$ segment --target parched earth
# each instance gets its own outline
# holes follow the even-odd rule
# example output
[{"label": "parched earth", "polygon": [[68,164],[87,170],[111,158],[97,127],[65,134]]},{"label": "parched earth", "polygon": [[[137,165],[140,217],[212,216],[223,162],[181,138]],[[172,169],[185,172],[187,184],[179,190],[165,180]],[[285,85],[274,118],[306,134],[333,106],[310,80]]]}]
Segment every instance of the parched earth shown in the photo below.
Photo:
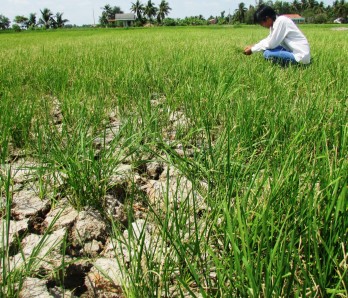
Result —
[{"label": "parched earth", "polygon": [[[59,181],[48,190],[42,191],[37,170],[40,166],[37,162],[17,154],[11,161],[0,168],[2,177],[7,177],[10,173],[11,183],[8,196],[2,192],[1,203],[0,236],[4,244],[0,249],[5,250],[8,257],[1,260],[0,270],[6,268],[7,272],[27,272],[21,285],[16,285],[20,290],[19,297],[125,297],[123,290],[129,282],[126,272],[133,252],[142,244],[146,250],[152,250],[153,257],[160,263],[163,256],[160,252],[167,244],[161,238],[161,234],[158,228],[148,215],[149,208],[158,213],[169,212],[171,208],[177,208],[182,200],[194,204],[196,212],[208,209],[202,197],[194,188],[191,181],[172,166],[166,163],[164,158],[147,162],[140,170],[127,163],[120,163],[109,178],[110,188],[103,199],[103,213],[91,207],[85,207],[78,211],[72,205],[67,197],[60,197],[56,190],[64,187],[64,174],[54,173],[55,177],[61,177],[61,186]],[[121,124],[113,115],[110,119],[110,125],[103,142],[111,142]],[[129,194],[129,185],[136,186],[138,192],[142,193],[146,200],[135,200],[131,205],[126,199]],[[175,136],[175,127],[185,121],[185,116],[178,112],[171,115],[173,126],[168,134],[168,138]],[[60,110],[56,108],[54,114],[56,126],[61,124]],[[119,234],[115,233],[111,226],[111,222],[118,226]],[[175,150],[179,155],[183,153],[179,145]],[[200,187],[203,191],[207,187],[202,181]],[[130,207],[132,211],[132,219],[128,217]],[[175,296],[175,287],[173,287],[173,296]]]}]

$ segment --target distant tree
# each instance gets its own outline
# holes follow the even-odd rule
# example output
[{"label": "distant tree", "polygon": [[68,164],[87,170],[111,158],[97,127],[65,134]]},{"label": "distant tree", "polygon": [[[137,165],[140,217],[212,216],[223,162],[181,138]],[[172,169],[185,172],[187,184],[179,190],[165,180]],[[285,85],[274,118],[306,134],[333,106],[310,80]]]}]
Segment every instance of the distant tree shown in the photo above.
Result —
[{"label": "distant tree", "polygon": [[112,13],[112,6],[110,4],[106,4],[103,8],[102,6],[103,11],[105,14],[108,19],[111,15]]},{"label": "distant tree", "polygon": [[104,26],[106,26],[109,24],[109,20],[115,19],[115,15],[123,13],[123,12],[120,7],[116,6],[112,7],[108,4],[105,5],[105,6],[101,8],[103,10],[102,13],[101,17],[99,19],[100,24]]},{"label": "distant tree", "polygon": [[227,22],[227,18],[225,17],[225,13],[227,12],[223,11],[219,13],[221,14],[220,15],[217,19],[217,23],[221,25],[224,24],[228,23]]},{"label": "distant tree", "polygon": [[283,1],[276,0],[273,4],[272,7],[276,12],[278,14],[282,14],[283,6]]},{"label": "distant tree", "polygon": [[177,24],[177,20],[172,18],[165,18],[163,22],[163,25],[166,26],[176,26]]},{"label": "distant tree", "polygon": [[30,13],[29,17],[27,22],[28,28],[32,28],[36,26],[36,14],[34,13]]},{"label": "distant tree", "polygon": [[241,23],[244,23],[245,19],[245,15],[247,11],[247,8],[246,8],[244,3],[242,2],[238,4],[238,9],[235,10],[235,13],[234,18]]},{"label": "distant tree", "polygon": [[114,16],[117,14],[121,14],[125,13],[121,10],[121,8],[117,6],[113,6],[115,7],[112,7],[111,14],[109,17],[112,19],[116,17]]},{"label": "distant tree", "polygon": [[5,17],[4,15],[0,15],[0,29],[3,30],[8,29],[10,25],[11,22],[10,22],[9,18]]},{"label": "distant tree", "polygon": [[307,8],[310,9],[314,10],[319,4],[316,0],[308,0]]},{"label": "distant tree", "polygon": [[318,13],[314,16],[313,23],[320,24],[322,24],[327,23],[328,19],[328,17],[326,13]]},{"label": "distant tree", "polygon": [[155,17],[157,13],[158,8],[155,5],[151,0],[148,0],[148,1],[144,9],[144,13],[150,21],[151,22],[153,17]]},{"label": "distant tree", "polygon": [[190,26],[203,25],[207,25],[208,23],[208,21],[203,18],[202,20],[201,16],[191,16],[189,17],[185,17],[185,19],[179,21],[178,24],[178,25],[185,26]]},{"label": "distant tree", "polygon": [[229,25],[232,21],[232,15],[229,13],[226,17],[226,21]]},{"label": "distant tree", "polygon": [[301,11],[303,11],[307,9],[308,5],[308,1],[306,0],[301,0]]},{"label": "distant tree", "polygon": [[63,13],[57,12],[55,16],[55,25],[57,28],[61,28],[65,26],[65,22],[66,23],[70,21],[68,19],[64,19],[63,17]]},{"label": "distant tree", "polygon": [[341,0],[339,1],[337,0],[333,2],[333,10],[335,17],[347,18],[348,12],[348,3],[345,2],[345,0]]},{"label": "distant tree", "polygon": [[22,30],[20,26],[18,24],[14,24],[13,23],[12,28],[15,32],[20,32]]},{"label": "distant tree", "polygon": [[292,5],[294,12],[299,13],[301,13],[301,3],[297,1],[299,0],[294,0],[292,3]]},{"label": "distant tree", "polygon": [[285,14],[295,13],[298,11],[294,9],[294,8],[289,2],[285,2],[277,0],[277,1],[274,2],[273,7],[276,12],[280,15]]},{"label": "distant tree", "polygon": [[159,5],[158,13],[157,15],[157,19],[159,23],[162,23],[165,18],[169,13],[171,9],[168,2],[164,0],[162,0],[160,4]]},{"label": "distant tree", "polygon": [[50,27],[54,21],[53,17],[52,19],[53,14],[50,9],[46,8],[42,9],[44,10],[40,10],[41,14],[41,18],[39,20],[39,24],[43,24],[46,29],[50,28]]},{"label": "distant tree", "polygon": [[245,19],[246,24],[254,24],[254,14],[256,10],[254,6],[250,5],[247,11],[246,10]]},{"label": "distant tree", "polygon": [[145,7],[139,0],[138,0],[134,3],[132,3],[131,10],[134,14],[136,14],[137,19],[138,21],[142,21],[143,17],[143,15]]},{"label": "distant tree", "polygon": [[105,6],[101,8],[102,10],[102,14],[99,19],[99,23],[104,26],[106,26],[108,23],[109,16],[111,15],[112,9],[110,5],[108,4],[105,5]]},{"label": "distant tree", "polygon": [[262,0],[255,0],[255,3],[256,7],[261,6],[263,4],[267,4]]},{"label": "distant tree", "polygon": [[317,14],[325,14],[325,6],[323,2],[322,1],[316,6],[315,11]]},{"label": "distant tree", "polygon": [[14,21],[21,29],[26,28],[28,28],[28,18],[26,17],[17,15],[16,17],[15,15]]}]

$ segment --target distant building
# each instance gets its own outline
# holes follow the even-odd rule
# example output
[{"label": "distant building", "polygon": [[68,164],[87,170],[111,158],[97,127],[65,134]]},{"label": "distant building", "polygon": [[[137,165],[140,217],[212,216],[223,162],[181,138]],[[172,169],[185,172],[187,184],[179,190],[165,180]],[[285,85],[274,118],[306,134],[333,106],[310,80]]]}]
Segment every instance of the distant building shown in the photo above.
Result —
[{"label": "distant building", "polygon": [[301,16],[298,14],[286,14],[282,15],[285,16],[291,19],[294,23],[298,24],[301,23],[305,23],[305,18]]},{"label": "distant building", "polygon": [[120,14],[115,14],[115,19],[110,19],[107,21],[111,22],[122,21],[123,23],[123,27],[127,27],[132,26],[136,18],[135,14],[131,13],[124,13]]}]

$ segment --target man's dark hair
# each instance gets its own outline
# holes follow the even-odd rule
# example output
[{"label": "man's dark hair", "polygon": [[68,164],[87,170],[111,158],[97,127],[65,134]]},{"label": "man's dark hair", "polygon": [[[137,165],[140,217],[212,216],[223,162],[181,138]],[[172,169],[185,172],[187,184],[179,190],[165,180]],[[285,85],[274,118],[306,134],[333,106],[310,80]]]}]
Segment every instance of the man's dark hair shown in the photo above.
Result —
[{"label": "man's dark hair", "polygon": [[258,24],[259,24],[262,22],[266,21],[267,17],[271,18],[274,22],[276,18],[276,13],[274,9],[272,7],[264,5],[260,5],[259,7],[254,14],[254,22]]}]

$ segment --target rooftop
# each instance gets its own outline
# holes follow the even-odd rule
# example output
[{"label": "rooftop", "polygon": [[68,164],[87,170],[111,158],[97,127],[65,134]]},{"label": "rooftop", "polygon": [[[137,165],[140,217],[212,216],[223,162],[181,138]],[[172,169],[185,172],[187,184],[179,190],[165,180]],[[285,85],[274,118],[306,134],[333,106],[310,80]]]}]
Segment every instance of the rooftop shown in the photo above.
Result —
[{"label": "rooftop", "polygon": [[115,20],[135,20],[136,16],[135,18],[135,14],[131,13],[124,13],[122,14],[116,14],[115,16]]},{"label": "rooftop", "polygon": [[285,14],[283,15],[291,19],[304,19],[304,17],[303,17],[298,14]]}]

